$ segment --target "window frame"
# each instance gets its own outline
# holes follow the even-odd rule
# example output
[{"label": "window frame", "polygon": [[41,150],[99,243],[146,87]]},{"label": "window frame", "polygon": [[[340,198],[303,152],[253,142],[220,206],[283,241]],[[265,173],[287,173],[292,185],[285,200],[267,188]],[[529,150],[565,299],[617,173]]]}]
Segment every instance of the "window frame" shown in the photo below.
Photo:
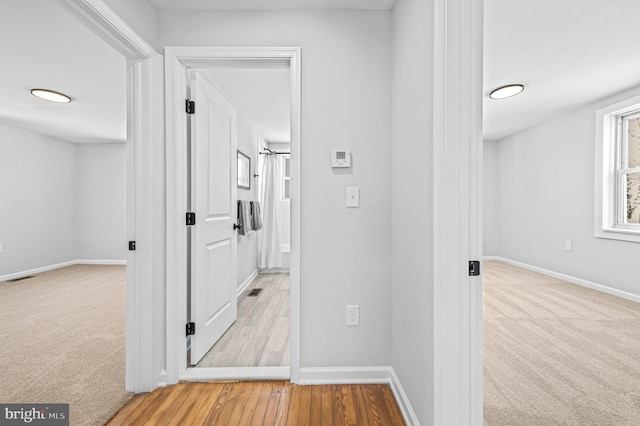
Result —
[{"label": "window frame", "polygon": [[640,167],[628,168],[626,163],[628,146],[624,145],[628,138],[625,132],[625,119],[640,116],[640,95],[597,110],[596,115],[596,164],[595,185],[596,189],[595,198],[595,237],[640,242],[640,224],[628,224],[625,219],[627,209],[626,196],[626,176],[630,173],[640,172]]},{"label": "window frame", "polygon": [[[282,173],[281,196],[281,201],[291,201],[291,175],[290,177],[291,171],[291,160],[290,155],[286,154],[281,155],[282,161]],[[285,189],[286,187],[286,181],[289,181],[289,195],[288,199],[285,195],[286,193]],[[289,176],[286,175],[286,162],[289,161]]]}]

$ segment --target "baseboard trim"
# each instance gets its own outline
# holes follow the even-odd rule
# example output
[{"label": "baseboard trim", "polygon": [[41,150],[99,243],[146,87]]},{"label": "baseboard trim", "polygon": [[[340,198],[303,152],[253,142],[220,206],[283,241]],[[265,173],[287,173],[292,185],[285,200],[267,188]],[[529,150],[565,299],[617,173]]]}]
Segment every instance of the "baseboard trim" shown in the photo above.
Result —
[{"label": "baseboard trim", "polygon": [[126,265],[127,261],[126,260],[108,259],[79,259],[75,261],[75,264],[94,265]]},{"label": "baseboard trim", "polygon": [[393,393],[398,403],[406,423],[410,426],[419,426],[420,424],[409,400],[394,369],[390,367],[390,372],[391,376],[390,381],[390,385]]},{"label": "baseboard trim", "polygon": [[376,367],[372,366],[370,367],[327,367],[305,368],[300,368],[300,385],[348,384],[373,384],[378,383],[389,384],[394,395],[397,401],[403,416],[408,426],[419,426],[419,422],[410,402],[402,386],[400,381],[393,368],[389,366]]},{"label": "baseboard trim", "polygon": [[238,288],[237,291],[237,297],[241,297],[239,296],[246,290],[253,280],[257,277],[258,273],[258,271],[256,268],[250,275]]},{"label": "baseboard trim", "polygon": [[80,264],[105,265],[126,265],[126,260],[99,260],[79,259],[64,262],[45,266],[22,271],[0,276],[0,281],[5,281],[24,277],[65,267]]},{"label": "baseboard trim", "polygon": [[390,383],[391,376],[390,371],[391,367],[386,366],[382,367],[330,367],[300,368],[300,379],[299,383],[304,385],[333,384],[359,384],[382,383]]},{"label": "baseboard trim", "polygon": [[180,377],[180,382],[217,381],[232,380],[249,381],[272,380],[290,380],[290,367],[221,367],[219,368],[188,368]]},{"label": "baseboard trim", "polygon": [[604,285],[564,274],[549,270],[499,256],[488,256],[483,258],[486,260],[495,260],[545,275],[575,284],[580,286],[616,296],[628,300],[638,303],[640,303],[640,295],[638,295]]},{"label": "baseboard trim", "polygon": [[501,257],[497,256],[483,256],[483,260],[488,261],[501,261],[502,259]]},{"label": "baseboard trim", "polygon": [[258,271],[260,274],[277,273],[290,273],[290,269],[288,268],[263,268]]}]

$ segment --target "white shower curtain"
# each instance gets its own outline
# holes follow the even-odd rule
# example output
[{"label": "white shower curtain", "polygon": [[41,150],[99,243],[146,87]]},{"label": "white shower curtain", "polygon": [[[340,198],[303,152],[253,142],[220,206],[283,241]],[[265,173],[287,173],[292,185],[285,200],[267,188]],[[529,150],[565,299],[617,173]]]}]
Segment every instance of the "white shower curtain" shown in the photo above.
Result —
[{"label": "white shower curtain", "polygon": [[262,159],[262,166],[260,174],[259,199],[262,210],[262,220],[263,226],[261,236],[259,243],[259,254],[258,265],[260,269],[275,268],[282,267],[282,250],[279,218],[277,204],[281,197],[280,193],[281,189],[280,187],[282,180],[282,172],[279,159],[277,155],[265,155]]}]

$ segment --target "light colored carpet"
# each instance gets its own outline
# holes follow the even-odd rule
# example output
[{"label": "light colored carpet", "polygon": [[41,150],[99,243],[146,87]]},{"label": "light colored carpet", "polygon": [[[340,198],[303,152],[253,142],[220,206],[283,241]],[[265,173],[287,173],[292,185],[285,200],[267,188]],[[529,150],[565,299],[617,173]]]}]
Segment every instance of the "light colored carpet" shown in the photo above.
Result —
[{"label": "light colored carpet", "polygon": [[33,278],[16,282],[0,282],[0,403],[70,403],[70,424],[75,425],[102,425],[126,403],[132,395],[124,391],[125,371],[125,294],[126,274],[124,266],[77,265],[39,274]]},{"label": "light colored carpet", "polygon": [[485,262],[484,285],[484,425],[640,425],[640,304],[619,298],[505,264],[491,261]]}]

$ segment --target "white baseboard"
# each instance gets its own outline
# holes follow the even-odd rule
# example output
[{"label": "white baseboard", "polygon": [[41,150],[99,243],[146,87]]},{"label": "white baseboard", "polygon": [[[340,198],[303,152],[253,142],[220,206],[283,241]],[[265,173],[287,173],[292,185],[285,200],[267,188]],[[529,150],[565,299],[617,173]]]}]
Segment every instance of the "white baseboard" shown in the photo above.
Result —
[{"label": "white baseboard", "polygon": [[249,380],[253,381],[268,380],[290,380],[290,367],[220,367],[218,368],[188,368],[180,377],[180,382],[209,381],[238,380]]},{"label": "white baseboard", "polygon": [[556,272],[520,262],[498,256],[488,256],[483,258],[485,260],[495,260],[535,272],[539,273],[565,281],[584,287],[588,288],[629,300],[640,304],[640,295],[638,295],[604,285],[596,283],[579,278]]},{"label": "white baseboard", "polygon": [[392,367],[388,366],[376,367],[332,367],[300,368],[300,385],[307,385],[334,384],[369,384],[378,383],[389,384],[394,395],[397,401],[403,416],[408,426],[419,426],[419,421],[403,388],[398,377]]},{"label": "white baseboard", "polygon": [[290,268],[261,268],[263,269],[259,269],[259,273],[263,274],[272,273],[290,273]]},{"label": "white baseboard", "polygon": [[502,258],[498,256],[483,256],[483,260],[488,261],[502,261]]},{"label": "white baseboard", "polygon": [[78,264],[108,265],[126,265],[126,260],[95,260],[77,259],[56,264],[44,266],[0,276],[0,281],[4,281],[16,279],[36,274],[61,268]]},{"label": "white baseboard", "polygon": [[75,261],[68,261],[60,263],[31,269],[0,276],[0,281],[5,281],[24,277],[32,275],[39,273],[70,266],[75,264]]},{"label": "white baseboard", "polygon": [[381,383],[390,383],[390,371],[391,367],[385,366],[383,367],[327,367],[305,368],[300,368],[300,379],[299,383],[304,385],[311,384],[358,384]]},{"label": "white baseboard", "polygon": [[101,259],[79,259],[74,262],[75,264],[94,265],[126,265],[128,261],[124,260]]},{"label": "white baseboard", "polygon": [[257,276],[258,275],[258,271],[256,268],[256,270],[252,272],[248,278],[237,288],[237,297],[239,297],[247,288],[251,283]]},{"label": "white baseboard", "polygon": [[400,381],[393,368],[390,369],[391,376],[390,385],[393,393],[398,403],[404,418],[408,426],[419,426],[420,424],[409,400],[402,386]]}]

